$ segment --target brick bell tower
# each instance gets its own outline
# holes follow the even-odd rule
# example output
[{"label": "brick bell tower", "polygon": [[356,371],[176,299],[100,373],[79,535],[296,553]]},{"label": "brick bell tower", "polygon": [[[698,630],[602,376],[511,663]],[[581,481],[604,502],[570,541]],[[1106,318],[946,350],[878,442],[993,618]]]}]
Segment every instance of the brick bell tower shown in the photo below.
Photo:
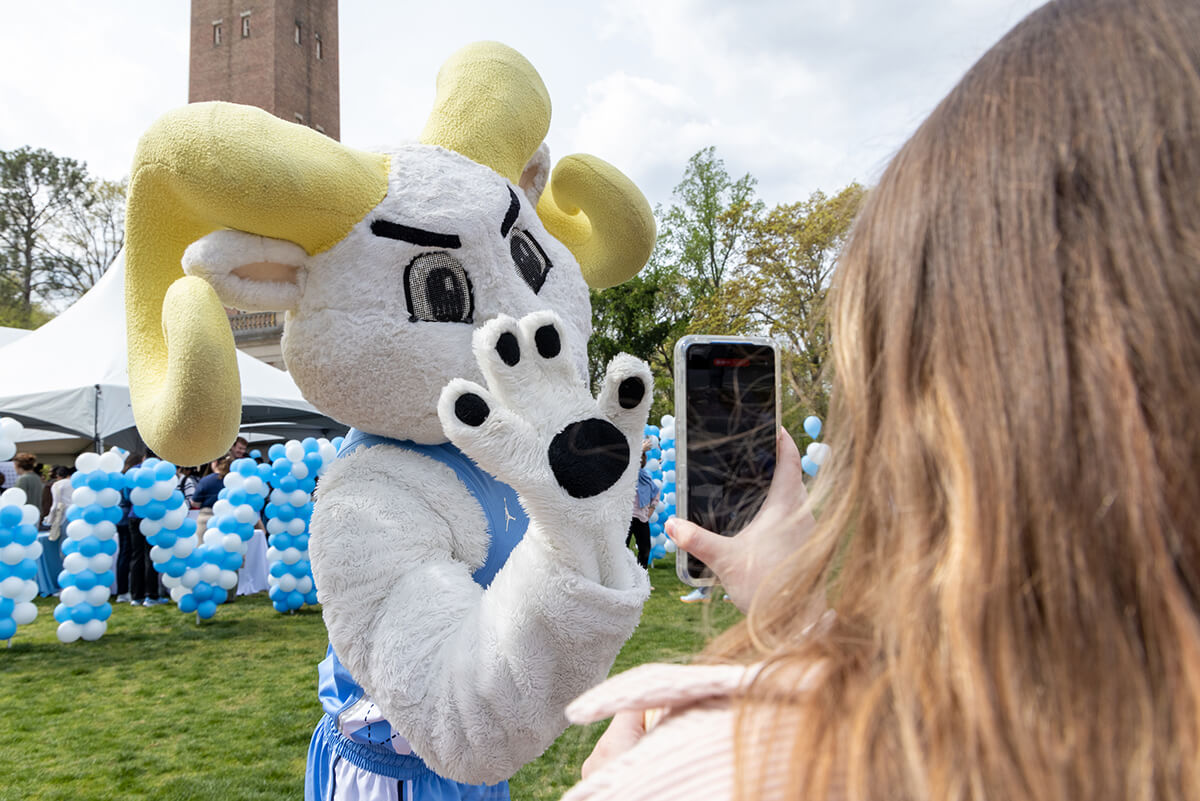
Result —
[{"label": "brick bell tower", "polygon": [[[284,120],[312,128],[336,140],[340,139],[338,0],[191,0],[191,23],[188,103],[217,100],[257,106]],[[286,369],[281,351],[282,313],[273,312],[244,312],[227,308],[237,348],[281,369]]]}]

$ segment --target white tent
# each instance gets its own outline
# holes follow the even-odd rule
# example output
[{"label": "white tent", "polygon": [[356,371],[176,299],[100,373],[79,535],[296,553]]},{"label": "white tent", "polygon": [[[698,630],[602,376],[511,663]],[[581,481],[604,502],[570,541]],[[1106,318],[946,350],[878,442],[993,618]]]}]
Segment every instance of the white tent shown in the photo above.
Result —
[{"label": "white tent", "polygon": [[[68,309],[33,332],[0,348],[0,416],[13,417],[28,427],[84,437],[102,449],[116,445],[131,449],[137,442],[128,389],[127,345],[124,306],[124,260],[122,254],[95,286]],[[332,437],[344,433],[346,428],[320,413],[302,397],[290,375],[239,351],[237,357],[243,396],[242,430],[247,433],[273,434],[281,438]]]},{"label": "white tent", "polygon": [[4,327],[0,327],[0,348],[31,333],[31,331],[23,329]]}]

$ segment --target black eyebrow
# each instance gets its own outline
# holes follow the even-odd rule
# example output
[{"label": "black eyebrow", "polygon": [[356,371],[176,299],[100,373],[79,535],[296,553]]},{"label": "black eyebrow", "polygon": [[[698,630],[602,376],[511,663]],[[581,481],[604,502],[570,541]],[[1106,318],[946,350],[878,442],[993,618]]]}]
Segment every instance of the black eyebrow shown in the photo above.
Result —
[{"label": "black eyebrow", "polygon": [[502,237],[506,236],[518,217],[520,207],[520,203],[517,196],[511,187],[508,187],[511,201],[501,226],[500,232]]},{"label": "black eyebrow", "polygon": [[450,249],[461,248],[461,241],[458,235],[435,233],[385,220],[379,219],[372,222],[370,231],[377,236],[403,241],[422,246],[440,247]]}]

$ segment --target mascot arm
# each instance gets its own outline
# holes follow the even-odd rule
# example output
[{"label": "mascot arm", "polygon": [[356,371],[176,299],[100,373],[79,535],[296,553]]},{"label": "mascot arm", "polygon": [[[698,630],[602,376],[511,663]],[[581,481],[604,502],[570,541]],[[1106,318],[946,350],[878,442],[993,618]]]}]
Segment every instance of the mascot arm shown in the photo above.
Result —
[{"label": "mascot arm", "polygon": [[567,725],[563,710],[572,699],[604,678],[620,648],[637,624],[646,591],[646,577],[626,550],[606,572],[619,574],[620,580],[606,582],[584,574],[545,536],[533,514],[526,536],[485,591],[470,576],[486,555],[487,539],[483,513],[450,469],[422,456],[382,445],[343,457],[322,480],[314,516],[311,555],[330,639],[340,659],[427,764],[439,774],[466,783],[493,783],[506,779],[545,750]]}]

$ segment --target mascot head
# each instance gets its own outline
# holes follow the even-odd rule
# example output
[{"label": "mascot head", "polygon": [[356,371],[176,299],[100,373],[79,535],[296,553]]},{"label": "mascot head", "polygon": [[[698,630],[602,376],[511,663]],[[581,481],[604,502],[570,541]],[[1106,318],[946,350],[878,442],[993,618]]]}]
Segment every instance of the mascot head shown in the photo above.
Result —
[{"label": "mascot head", "polygon": [[427,443],[445,441],[435,410],[441,388],[455,376],[481,381],[471,350],[472,331],[501,312],[517,318],[538,309],[554,310],[575,335],[576,361],[585,370],[590,320],[588,289],[624,282],[646,264],[656,232],[649,204],[633,184],[612,166],[590,155],[568,155],[551,170],[543,143],[550,121],[550,101],[539,75],[522,56],[501,44],[486,42],[468,46],[451,57],[439,73],[435,106],[419,142],[382,155],[354,150],[306,128],[249,107],[220,103],[191,104],[159,119],[139,143],[131,173],[126,226],[126,293],[131,397],[138,428],[153,450],[176,463],[199,464],[223,452],[236,436],[242,410],[233,339],[223,306],[249,310],[286,310],[282,348],[289,370],[307,399],[327,415],[370,433]]}]

